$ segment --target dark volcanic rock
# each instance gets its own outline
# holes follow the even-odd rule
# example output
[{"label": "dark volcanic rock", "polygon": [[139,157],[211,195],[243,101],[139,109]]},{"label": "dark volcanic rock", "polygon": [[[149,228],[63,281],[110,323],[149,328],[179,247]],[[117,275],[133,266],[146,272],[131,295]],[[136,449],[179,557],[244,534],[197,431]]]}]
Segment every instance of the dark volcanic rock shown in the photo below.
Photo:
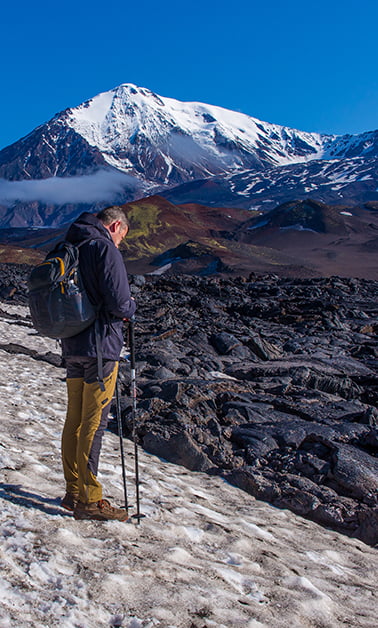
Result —
[{"label": "dark volcanic rock", "polygon": [[191,470],[206,471],[213,466],[207,457],[202,451],[200,447],[187,432],[183,431],[173,435],[167,435],[166,439],[162,435],[149,431],[143,439],[143,447],[149,452],[166,459],[170,460],[171,462],[185,466]]},{"label": "dark volcanic rock", "polygon": [[[232,482],[257,497],[374,544],[377,540],[375,528],[377,501],[377,455],[378,347],[376,323],[378,286],[376,282],[342,279],[286,280],[271,276],[229,280],[221,278],[174,277],[147,280],[138,296],[138,375],[143,399],[153,404],[139,409],[138,430],[140,441],[146,448],[163,457],[195,469],[219,473]],[[162,366],[171,372],[162,379]]]},{"label": "dark volcanic rock", "polygon": [[[378,542],[378,427],[378,282],[334,277],[325,279],[284,279],[268,275],[249,279],[201,278],[194,276],[146,277],[132,285],[138,304],[136,325],[138,398],[137,435],[140,444],[157,455],[192,469],[216,473],[255,496],[374,545]],[[13,295],[6,293],[11,302],[25,303],[24,270],[13,276],[9,265],[0,269],[0,285],[15,285],[18,289]],[[126,435],[132,434],[128,365],[121,365],[120,382],[125,395],[122,399],[122,413]],[[25,352],[25,348],[9,344],[1,348],[13,352]],[[36,359],[56,359],[52,356],[32,355]]]},{"label": "dark volcanic rock", "polygon": [[43,354],[39,354],[36,350],[14,343],[0,343],[0,349],[7,352],[11,354],[23,354],[33,358],[40,361],[44,361],[58,367],[62,365],[62,359],[61,355],[50,352]]},{"label": "dark volcanic rock", "polygon": [[333,463],[328,474],[336,488],[337,492],[346,494],[369,504],[378,502],[378,460],[372,456],[350,445],[344,445],[339,443],[333,454]]},{"label": "dark volcanic rock", "polygon": [[0,265],[0,296],[1,300],[23,304],[27,304],[27,279],[30,268],[29,266],[25,264],[4,263]]},{"label": "dark volcanic rock", "polygon": [[236,337],[231,334],[225,332],[221,332],[211,337],[211,342],[220,355],[227,354],[233,349],[240,346],[240,343]]}]

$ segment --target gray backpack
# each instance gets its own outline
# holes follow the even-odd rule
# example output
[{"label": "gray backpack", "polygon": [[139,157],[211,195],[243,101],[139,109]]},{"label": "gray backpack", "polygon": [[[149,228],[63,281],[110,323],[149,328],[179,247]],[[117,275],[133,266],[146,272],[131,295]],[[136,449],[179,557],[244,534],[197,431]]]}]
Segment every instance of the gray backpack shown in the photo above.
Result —
[{"label": "gray backpack", "polygon": [[89,300],[80,275],[79,260],[79,247],[89,240],[85,240],[78,245],[74,245],[66,241],[61,242],[48,254],[43,262],[33,268],[28,278],[29,300],[29,307],[34,327],[41,335],[53,338],[66,338],[74,336],[88,327],[95,321],[97,314],[97,309]]}]

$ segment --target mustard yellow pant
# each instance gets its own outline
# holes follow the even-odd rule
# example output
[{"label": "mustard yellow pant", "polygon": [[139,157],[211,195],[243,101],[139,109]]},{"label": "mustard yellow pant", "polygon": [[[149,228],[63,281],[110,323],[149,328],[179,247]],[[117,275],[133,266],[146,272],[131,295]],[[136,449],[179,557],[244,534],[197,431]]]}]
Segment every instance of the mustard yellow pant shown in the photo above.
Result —
[{"label": "mustard yellow pant", "polygon": [[[67,360],[67,385],[68,399],[67,414],[62,436],[62,460],[67,492],[78,496],[79,500],[84,503],[96,502],[102,499],[102,487],[97,478],[98,464],[102,441],[102,437],[107,425],[109,408],[115,390],[118,368],[118,362],[108,362],[107,369],[104,365],[104,391],[102,391],[98,382],[93,380],[93,371],[96,367],[96,360],[91,358],[77,358],[75,363],[73,357]],[[82,371],[83,377],[69,377],[70,374],[76,375],[80,373],[80,365],[83,365]]]}]

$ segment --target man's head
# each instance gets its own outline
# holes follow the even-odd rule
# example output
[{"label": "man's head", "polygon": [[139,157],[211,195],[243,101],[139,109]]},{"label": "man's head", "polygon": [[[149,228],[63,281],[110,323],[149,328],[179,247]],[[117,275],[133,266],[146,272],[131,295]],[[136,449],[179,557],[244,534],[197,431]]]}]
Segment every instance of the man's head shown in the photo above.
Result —
[{"label": "man's head", "polygon": [[110,206],[102,210],[97,214],[97,218],[101,221],[104,226],[109,232],[112,239],[116,247],[118,248],[123,238],[125,238],[129,230],[130,225],[125,210],[119,206]]}]

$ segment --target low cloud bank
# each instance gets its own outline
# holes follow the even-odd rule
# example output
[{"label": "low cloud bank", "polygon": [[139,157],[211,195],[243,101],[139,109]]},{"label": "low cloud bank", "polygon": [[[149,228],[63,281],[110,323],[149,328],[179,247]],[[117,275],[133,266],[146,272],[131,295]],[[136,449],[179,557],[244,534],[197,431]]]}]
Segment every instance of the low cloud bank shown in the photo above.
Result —
[{"label": "low cloud bank", "polygon": [[93,174],[69,177],[52,177],[47,179],[33,180],[11,181],[0,179],[0,204],[9,207],[18,202],[28,202],[37,201],[48,204],[62,205],[68,203],[92,203],[104,201],[114,202],[123,197],[126,191],[139,191],[142,187],[140,181],[134,177],[123,173],[104,170],[100,170]]}]

